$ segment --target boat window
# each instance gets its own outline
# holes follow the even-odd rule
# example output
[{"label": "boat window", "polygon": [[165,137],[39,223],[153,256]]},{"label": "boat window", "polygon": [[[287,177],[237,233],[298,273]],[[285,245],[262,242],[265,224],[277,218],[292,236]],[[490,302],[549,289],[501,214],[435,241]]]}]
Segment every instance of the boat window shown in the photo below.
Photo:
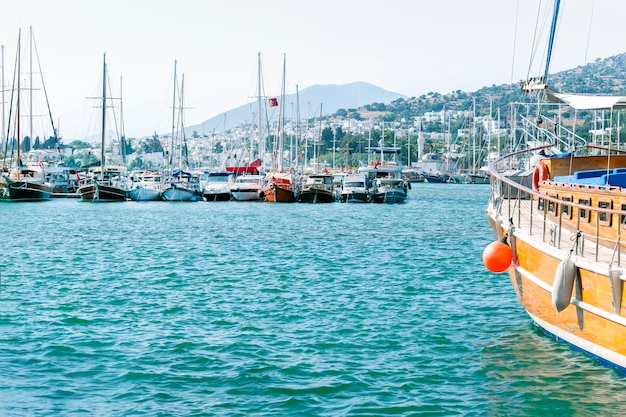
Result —
[{"label": "boat window", "polygon": [[[598,212],[599,219],[599,223],[604,226],[611,226],[611,222],[612,216],[610,213],[600,212]],[[598,203],[598,207],[600,208],[611,209],[612,207],[612,200],[599,200]]]},{"label": "boat window", "polygon": [[[626,215],[622,215],[621,218],[621,222],[623,229],[626,225]],[[626,204],[622,204],[621,206],[621,210],[624,211],[626,211]]]},{"label": "boat window", "polygon": [[[578,208],[579,218],[584,219],[585,219],[590,222],[590,211],[586,209]],[[588,199],[579,199],[577,204],[586,205],[590,205],[590,200]]]},{"label": "boat window", "polygon": [[539,198],[538,201],[538,210],[540,211],[544,211],[545,209],[545,200],[543,198]]},{"label": "boat window", "polygon": [[[572,207],[562,203],[561,208],[561,215],[566,218],[571,219],[572,217]],[[571,195],[562,195],[561,198],[564,202],[571,202],[574,200],[573,199]]]},{"label": "boat window", "polygon": [[[557,210],[558,204],[555,202],[551,200],[549,200],[548,203],[548,212],[554,214],[552,215],[557,215]],[[557,197],[557,195],[552,193],[550,193],[549,196],[555,198]]]}]

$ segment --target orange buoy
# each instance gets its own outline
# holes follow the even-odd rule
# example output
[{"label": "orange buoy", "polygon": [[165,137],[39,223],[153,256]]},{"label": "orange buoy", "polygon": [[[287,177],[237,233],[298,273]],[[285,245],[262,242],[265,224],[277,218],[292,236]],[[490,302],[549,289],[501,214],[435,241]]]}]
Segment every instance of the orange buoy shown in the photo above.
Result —
[{"label": "orange buoy", "polygon": [[510,247],[502,241],[494,241],[485,248],[482,255],[483,263],[488,270],[495,273],[504,272],[510,265],[512,261],[512,251]]}]

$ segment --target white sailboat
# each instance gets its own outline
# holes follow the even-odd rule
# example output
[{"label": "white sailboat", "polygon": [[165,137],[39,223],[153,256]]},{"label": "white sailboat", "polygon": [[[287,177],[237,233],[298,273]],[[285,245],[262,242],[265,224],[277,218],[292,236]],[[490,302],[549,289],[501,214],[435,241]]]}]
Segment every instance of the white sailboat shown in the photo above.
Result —
[{"label": "white sailboat", "polygon": [[[164,201],[197,201],[200,197],[198,186],[198,179],[189,171],[183,170],[182,165],[183,160],[184,132],[184,122],[183,118],[184,102],[183,90],[184,88],[184,74],[181,82],[180,93],[178,93],[177,64],[175,60],[174,67],[174,79],[172,113],[172,131],[171,144],[169,156],[169,163],[170,169],[166,184],[161,196]],[[177,150],[177,158],[178,168],[174,169],[174,154]]]}]

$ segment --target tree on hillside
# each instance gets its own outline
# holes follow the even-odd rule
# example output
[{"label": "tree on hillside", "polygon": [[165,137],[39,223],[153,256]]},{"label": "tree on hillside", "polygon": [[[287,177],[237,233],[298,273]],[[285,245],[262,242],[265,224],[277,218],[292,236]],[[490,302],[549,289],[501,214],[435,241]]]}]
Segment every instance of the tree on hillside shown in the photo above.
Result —
[{"label": "tree on hillside", "polygon": [[87,142],[86,142],[79,140],[75,140],[71,142],[70,142],[68,146],[69,147],[75,150],[86,149],[90,148],[93,146]]},{"label": "tree on hillside", "polygon": [[144,153],[163,152],[163,148],[158,135],[156,132],[151,136],[153,137],[146,138],[142,141],[139,148],[140,152]]}]

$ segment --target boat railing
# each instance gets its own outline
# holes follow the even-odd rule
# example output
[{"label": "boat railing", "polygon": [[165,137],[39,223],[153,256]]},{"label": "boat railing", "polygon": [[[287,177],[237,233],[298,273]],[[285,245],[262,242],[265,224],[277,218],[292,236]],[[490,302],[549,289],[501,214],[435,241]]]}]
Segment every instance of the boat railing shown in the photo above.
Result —
[{"label": "boat railing", "polygon": [[[572,151],[583,148],[587,146],[587,140],[581,136],[577,134],[571,129],[556,121],[544,117],[532,119],[523,115],[518,115],[522,123],[517,127],[521,132],[523,137],[530,138],[537,140],[539,137],[544,142],[550,143],[559,149]],[[547,128],[547,121],[551,121],[553,129]]]},{"label": "boat railing", "polygon": [[[489,166],[491,181],[490,206],[496,209],[498,217],[506,218],[514,229],[523,231],[558,249],[570,249],[580,256],[592,260],[613,263],[621,267],[621,252],[626,249],[626,241],[621,232],[626,229],[626,210],[598,207],[566,200],[534,190],[509,177],[499,167],[508,165],[507,158],[518,158],[527,152],[537,152],[542,147],[520,151],[499,158],[491,162]],[[584,227],[581,221],[583,211],[586,219],[595,219]]]}]

